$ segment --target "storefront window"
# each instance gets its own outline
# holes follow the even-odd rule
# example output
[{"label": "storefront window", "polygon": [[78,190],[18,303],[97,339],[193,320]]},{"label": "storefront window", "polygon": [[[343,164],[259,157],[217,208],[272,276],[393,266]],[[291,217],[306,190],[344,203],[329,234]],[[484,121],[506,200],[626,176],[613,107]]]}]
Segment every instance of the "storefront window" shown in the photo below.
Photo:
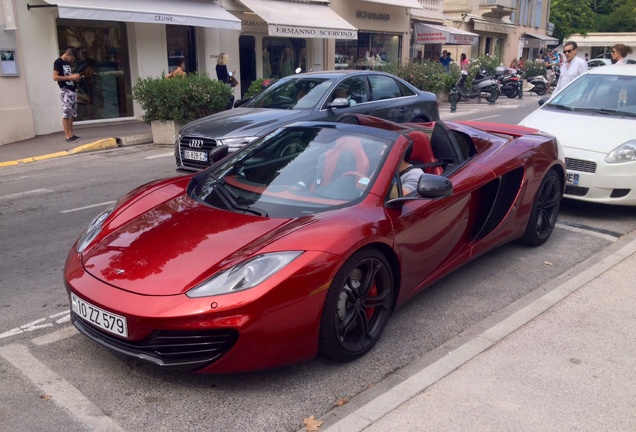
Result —
[{"label": "storefront window", "polygon": [[168,56],[168,72],[171,72],[181,64],[181,62],[185,62],[185,70],[189,73],[197,71],[196,65],[195,32],[195,28],[186,26],[166,25],[166,37]]},{"label": "storefront window", "polygon": [[401,45],[402,37],[398,35],[369,33],[358,32],[358,40],[336,40],[336,52],[335,65],[336,69],[376,69],[381,70],[383,65],[390,62],[398,62],[401,56]]},{"label": "storefront window", "polygon": [[64,19],[57,19],[57,31],[60,55],[69,47],[77,48],[78,56],[73,67],[74,71],[80,73],[85,77],[78,83],[78,121],[86,120],[107,119],[133,116],[131,93],[131,85],[127,35],[125,23],[121,23],[101,21],[84,21]]},{"label": "storefront window", "polygon": [[263,78],[280,78],[294,74],[296,69],[300,67],[300,72],[308,72],[306,42],[304,39],[290,38],[283,38],[265,37],[262,42],[263,48]]}]

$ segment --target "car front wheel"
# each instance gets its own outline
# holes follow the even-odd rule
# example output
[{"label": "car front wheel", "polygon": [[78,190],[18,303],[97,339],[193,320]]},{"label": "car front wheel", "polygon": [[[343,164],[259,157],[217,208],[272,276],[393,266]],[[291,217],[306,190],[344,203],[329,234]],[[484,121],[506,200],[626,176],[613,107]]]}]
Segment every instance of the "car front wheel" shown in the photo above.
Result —
[{"label": "car front wheel", "polygon": [[393,294],[394,288],[391,268],[385,257],[376,249],[364,249],[355,253],[338,272],[329,289],[322,314],[319,345],[319,354],[340,361],[349,361],[360,357],[370,350],[379,339],[388,321],[393,303]]}]

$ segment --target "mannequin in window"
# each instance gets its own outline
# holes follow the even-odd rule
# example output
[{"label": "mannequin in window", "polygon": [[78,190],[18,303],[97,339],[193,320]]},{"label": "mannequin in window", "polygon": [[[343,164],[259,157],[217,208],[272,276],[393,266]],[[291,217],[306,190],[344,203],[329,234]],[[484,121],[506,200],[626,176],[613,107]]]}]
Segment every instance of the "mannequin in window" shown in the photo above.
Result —
[{"label": "mannequin in window", "polygon": [[263,55],[263,79],[267,79],[271,78],[271,71],[270,54],[267,48],[263,48],[262,57]]},{"label": "mannequin in window", "polygon": [[294,51],[290,48],[285,48],[282,55],[281,60],[281,74],[280,72],[281,77],[292,75],[294,72]]}]

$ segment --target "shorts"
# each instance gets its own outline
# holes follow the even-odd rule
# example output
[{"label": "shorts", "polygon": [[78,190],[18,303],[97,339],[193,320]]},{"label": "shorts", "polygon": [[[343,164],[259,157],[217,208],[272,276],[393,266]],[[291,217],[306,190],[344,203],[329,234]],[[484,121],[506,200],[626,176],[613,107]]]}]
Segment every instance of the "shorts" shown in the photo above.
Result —
[{"label": "shorts", "polygon": [[62,118],[67,119],[77,117],[77,101],[76,92],[72,90],[63,88],[64,89],[60,89],[61,108],[62,112]]}]

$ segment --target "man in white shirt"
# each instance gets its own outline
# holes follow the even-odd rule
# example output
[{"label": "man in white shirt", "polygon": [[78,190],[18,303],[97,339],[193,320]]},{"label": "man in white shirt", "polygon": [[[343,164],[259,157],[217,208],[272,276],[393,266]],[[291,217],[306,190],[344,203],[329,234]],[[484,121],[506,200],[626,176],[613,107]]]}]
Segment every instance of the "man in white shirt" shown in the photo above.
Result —
[{"label": "man in white shirt", "polygon": [[555,89],[555,93],[560,91],[564,87],[580,75],[588,71],[588,64],[581,58],[577,57],[577,51],[578,47],[577,42],[569,41],[564,44],[564,51],[565,58],[561,66],[559,80]]}]

